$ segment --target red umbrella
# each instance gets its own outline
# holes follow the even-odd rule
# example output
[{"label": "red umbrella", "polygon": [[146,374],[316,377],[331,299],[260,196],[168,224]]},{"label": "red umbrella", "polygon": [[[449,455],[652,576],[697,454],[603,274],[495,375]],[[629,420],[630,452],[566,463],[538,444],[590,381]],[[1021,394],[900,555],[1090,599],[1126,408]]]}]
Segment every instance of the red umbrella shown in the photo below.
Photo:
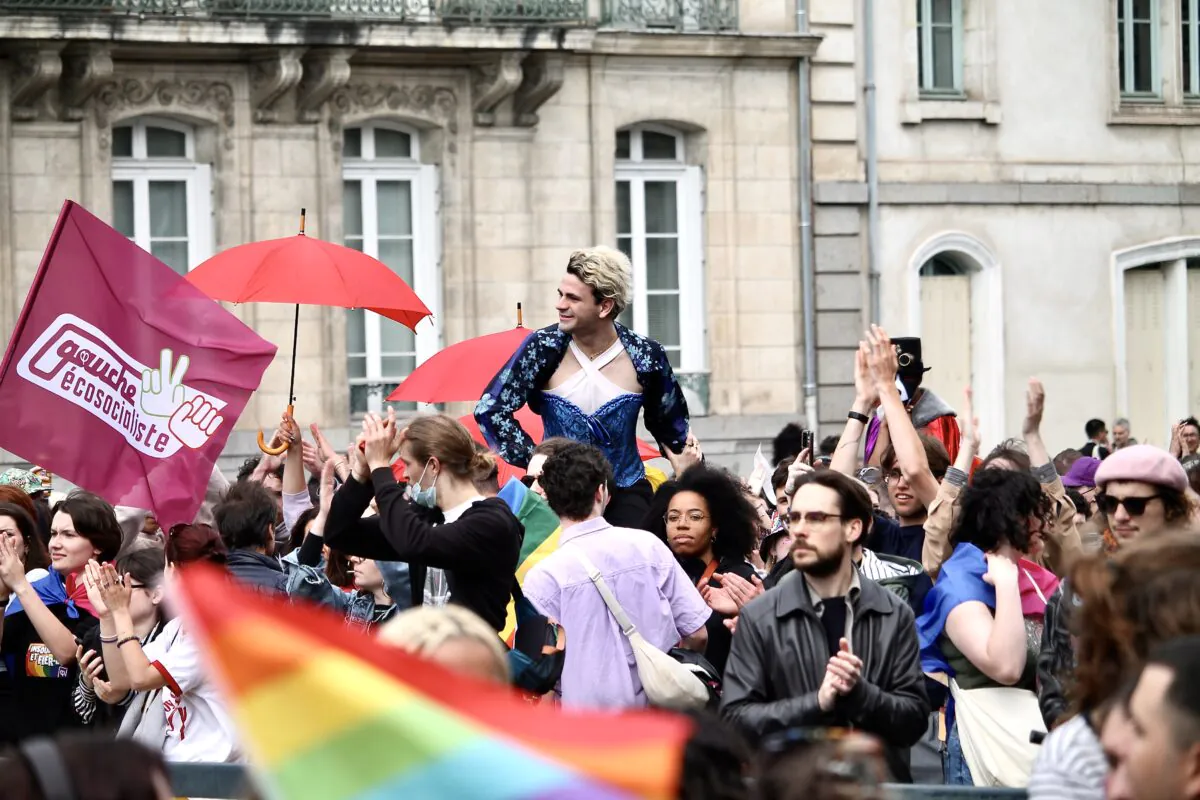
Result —
[{"label": "red umbrella", "polygon": [[486,335],[459,342],[438,352],[419,366],[387,397],[387,401],[401,401],[430,403],[464,401],[477,401],[483,394],[488,384],[519,348],[532,332],[521,324],[522,306],[518,303],[518,324],[514,329]]},{"label": "red umbrella", "polygon": [[[366,309],[398,322],[412,329],[431,312],[404,280],[383,263],[357,250],[308,237],[304,234],[305,212],[302,208],[300,233],[295,236],[247,244],[226,250],[209,259],[188,274],[187,279],[214,299],[235,303],[266,302],[296,304],[288,413],[293,411],[296,355],[300,304]],[[260,431],[259,444],[264,453],[281,454],[287,445],[269,449]]]}]

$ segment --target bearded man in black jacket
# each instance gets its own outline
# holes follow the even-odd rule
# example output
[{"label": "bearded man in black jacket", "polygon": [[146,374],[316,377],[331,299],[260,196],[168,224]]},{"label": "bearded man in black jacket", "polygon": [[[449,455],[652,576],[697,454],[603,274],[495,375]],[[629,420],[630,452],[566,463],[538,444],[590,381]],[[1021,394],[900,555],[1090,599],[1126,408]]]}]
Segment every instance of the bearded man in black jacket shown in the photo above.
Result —
[{"label": "bearded man in black jacket", "polygon": [[852,561],[852,550],[871,522],[872,506],[866,491],[854,480],[834,471],[820,471],[801,478],[787,520],[794,539],[791,556],[795,569],[780,580],[776,587],[747,604],[740,615],[725,673],[722,713],[755,738],[793,727],[850,727],[874,734],[884,742],[887,759],[896,781],[912,782],[907,749],[919,741],[926,730],[930,710],[921,669],[917,634],[912,610],[892,592],[860,576]]}]

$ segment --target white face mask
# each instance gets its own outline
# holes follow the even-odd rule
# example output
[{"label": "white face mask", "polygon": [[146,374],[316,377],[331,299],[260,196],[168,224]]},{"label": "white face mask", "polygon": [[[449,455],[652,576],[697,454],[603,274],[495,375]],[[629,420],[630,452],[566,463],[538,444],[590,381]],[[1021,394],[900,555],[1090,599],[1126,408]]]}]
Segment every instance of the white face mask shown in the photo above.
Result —
[{"label": "white face mask", "polygon": [[907,403],[909,399],[907,391],[899,377],[897,377],[895,383],[900,395],[901,402]]}]

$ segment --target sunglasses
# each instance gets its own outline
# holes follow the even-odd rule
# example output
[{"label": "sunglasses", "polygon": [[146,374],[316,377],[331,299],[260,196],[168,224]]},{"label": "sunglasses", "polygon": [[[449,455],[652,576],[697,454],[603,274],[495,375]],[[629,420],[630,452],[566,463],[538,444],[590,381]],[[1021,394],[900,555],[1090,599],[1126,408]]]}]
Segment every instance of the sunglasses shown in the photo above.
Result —
[{"label": "sunglasses", "polygon": [[1097,507],[1105,514],[1113,514],[1119,506],[1123,506],[1128,514],[1132,517],[1139,517],[1145,513],[1148,503],[1161,497],[1157,494],[1146,497],[1133,497],[1121,498],[1103,494],[1096,497]]},{"label": "sunglasses", "polygon": [[519,479],[522,484],[527,488],[531,488],[538,481],[538,476],[532,476],[527,474]]}]

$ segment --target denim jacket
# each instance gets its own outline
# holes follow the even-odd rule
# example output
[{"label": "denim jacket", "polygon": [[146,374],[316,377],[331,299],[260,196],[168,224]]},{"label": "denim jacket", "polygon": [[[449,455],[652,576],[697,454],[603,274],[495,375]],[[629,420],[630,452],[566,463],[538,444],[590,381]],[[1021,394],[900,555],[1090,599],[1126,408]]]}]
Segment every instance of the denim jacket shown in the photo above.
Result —
[{"label": "denim jacket", "polygon": [[[345,615],[347,624],[370,628],[376,608],[373,594],[359,590],[348,592],[332,585],[324,571],[324,562],[316,567],[301,564],[290,553],[284,560],[288,578],[287,588],[289,596],[302,598],[334,609]],[[375,561],[383,577],[386,591],[393,602],[391,609],[381,621],[385,621],[411,605],[411,595],[409,567],[405,562]]]}]

